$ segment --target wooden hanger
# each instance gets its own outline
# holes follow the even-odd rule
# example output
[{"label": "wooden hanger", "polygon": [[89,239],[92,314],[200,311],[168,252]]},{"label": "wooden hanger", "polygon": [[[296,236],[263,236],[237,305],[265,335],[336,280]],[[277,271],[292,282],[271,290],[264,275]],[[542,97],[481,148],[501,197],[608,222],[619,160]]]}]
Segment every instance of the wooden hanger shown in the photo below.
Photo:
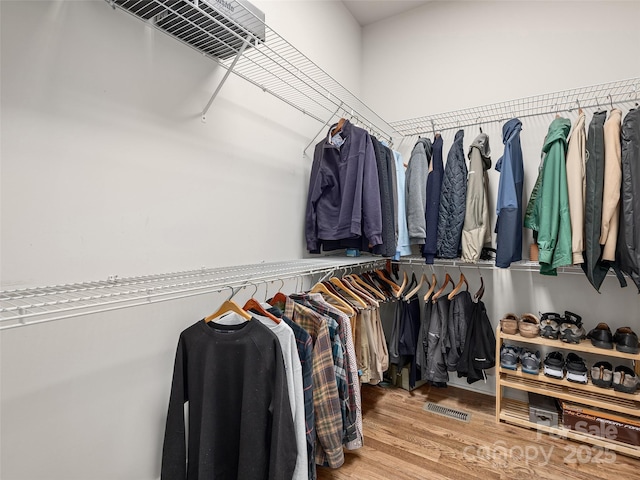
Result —
[{"label": "wooden hanger", "polygon": [[378,306],[377,300],[366,290],[354,281],[355,280],[344,278],[344,276],[342,280],[344,284],[369,305],[374,304]]},{"label": "wooden hanger", "polygon": [[467,281],[466,278],[462,272],[461,271],[459,281],[457,285],[456,284],[454,288],[449,294],[447,299],[452,300],[455,296],[461,289],[463,284],[466,284],[466,290],[468,291],[469,286]]},{"label": "wooden hanger", "polygon": [[408,283],[408,276],[406,272],[407,271],[403,271],[403,281],[399,288],[395,293],[396,298],[400,298],[402,294]]},{"label": "wooden hanger", "polygon": [[448,273],[446,273],[445,279],[443,284],[439,290],[433,295],[432,300],[435,303],[439,297],[444,291],[448,284],[451,283],[453,287],[454,286],[455,286],[452,279]]},{"label": "wooden hanger", "polygon": [[253,298],[250,298],[246,303],[242,309],[246,311],[254,310],[262,316],[267,317],[271,319],[278,324],[280,323],[280,319],[276,317],[272,314],[265,310],[260,303]]},{"label": "wooden hanger", "polygon": [[388,277],[388,273],[384,270],[379,269],[375,271],[375,273],[379,279],[383,281],[390,286],[394,295],[395,295],[395,293],[399,288],[399,286]]},{"label": "wooden hanger", "polygon": [[226,300],[228,301],[223,302],[221,306],[212,314],[205,318],[205,322],[209,322],[227,313],[235,313],[247,320],[251,320],[251,315],[239,307],[236,303],[231,300]]},{"label": "wooden hanger", "polygon": [[375,287],[372,286],[362,279],[364,278],[357,275],[350,275],[354,282],[355,282],[373,295],[378,299],[382,301],[386,300],[386,298],[382,292]]},{"label": "wooden hanger", "polygon": [[345,118],[340,118],[335,128],[331,131],[331,135],[332,137],[334,136],[341,131],[343,127],[346,120]]},{"label": "wooden hanger", "polygon": [[431,286],[428,281],[426,274],[423,273],[417,286],[405,295],[405,298],[410,298],[417,294],[420,289],[421,289],[426,281],[427,285]]},{"label": "wooden hanger", "polygon": [[429,301],[429,297],[432,295],[435,290],[437,286],[437,278],[434,272],[433,274],[432,272],[431,283],[430,287],[423,298],[425,302]]},{"label": "wooden hanger", "polygon": [[283,293],[279,292],[277,292],[273,297],[269,303],[274,306],[276,303],[281,303],[286,304],[287,298]]},{"label": "wooden hanger", "polygon": [[339,288],[346,293],[351,297],[360,305],[364,308],[368,307],[367,303],[355,293],[341,282],[341,280],[336,277],[332,277],[329,281],[334,285]]},{"label": "wooden hanger", "polygon": [[326,285],[322,283],[318,283],[309,291],[312,293],[319,293],[332,299],[339,305],[339,309],[344,312],[350,315],[355,315],[355,310],[343,299],[336,295],[328,289]]},{"label": "wooden hanger", "polygon": [[474,300],[478,301],[481,300],[485,290],[484,282],[481,273],[480,274],[481,285],[480,287],[476,293],[474,295]]}]

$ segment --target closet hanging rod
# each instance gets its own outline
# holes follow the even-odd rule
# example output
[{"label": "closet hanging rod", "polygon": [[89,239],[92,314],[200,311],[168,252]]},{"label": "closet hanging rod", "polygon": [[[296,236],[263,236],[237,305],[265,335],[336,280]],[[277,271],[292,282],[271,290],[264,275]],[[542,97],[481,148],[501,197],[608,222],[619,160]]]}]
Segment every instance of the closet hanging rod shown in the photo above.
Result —
[{"label": "closet hanging rod", "polygon": [[337,273],[348,268],[360,269],[379,268],[383,265],[383,259],[370,257],[350,258],[324,258],[213,269],[204,269],[158,275],[127,278],[121,280],[83,283],[7,291],[0,292],[0,330],[13,328],[132,307],[214,293],[230,288],[238,289],[279,280]]},{"label": "closet hanging rod", "polygon": [[637,99],[637,93],[640,86],[640,77],[633,78],[528,97],[492,104],[410,119],[391,122],[390,125],[402,136],[430,135],[434,129],[441,131],[464,128],[496,122],[502,122],[515,117],[521,118],[575,111],[578,107],[584,108],[605,108],[609,105],[632,105]]}]

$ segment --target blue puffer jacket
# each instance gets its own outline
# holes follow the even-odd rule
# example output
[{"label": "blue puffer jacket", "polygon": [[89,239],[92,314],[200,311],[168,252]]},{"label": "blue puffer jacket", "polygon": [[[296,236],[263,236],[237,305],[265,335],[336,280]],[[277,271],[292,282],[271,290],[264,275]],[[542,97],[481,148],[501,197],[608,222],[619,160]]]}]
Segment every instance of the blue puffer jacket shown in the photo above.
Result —
[{"label": "blue puffer jacket", "polygon": [[515,118],[505,123],[503,127],[503,142],[505,146],[503,156],[498,161],[495,168],[501,174],[498,188],[496,234],[497,232],[497,248],[495,265],[506,269],[511,263],[522,260],[522,237],[523,221],[522,198],[524,173],[522,151],[520,141],[520,133],[523,125],[519,119]]},{"label": "blue puffer jacket", "polygon": [[459,256],[461,244],[461,236],[465,218],[466,202],[467,180],[468,172],[465,160],[463,143],[464,131],[460,129],[455,136],[453,144],[449,152],[444,173],[439,211],[436,256],[440,258],[455,258]]}]

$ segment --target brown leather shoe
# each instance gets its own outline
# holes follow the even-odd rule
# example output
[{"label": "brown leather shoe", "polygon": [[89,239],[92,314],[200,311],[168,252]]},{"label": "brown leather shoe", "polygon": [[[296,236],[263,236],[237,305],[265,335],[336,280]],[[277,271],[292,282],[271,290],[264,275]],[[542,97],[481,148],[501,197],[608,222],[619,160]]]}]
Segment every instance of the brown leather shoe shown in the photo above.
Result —
[{"label": "brown leather shoe", "polygon": [[518,327],[520,332],[520,335],[527,338],[531,338],[539,336],[540,328],[540,323],[538,318],[534,315],[529,313],[525,313],[520,318]]},{"label": "brown leather shoe", "polygon": [[500,320],[501,329],[502,333],[514,335],[518,332],[518,316],[512,313],[508,313]]}]

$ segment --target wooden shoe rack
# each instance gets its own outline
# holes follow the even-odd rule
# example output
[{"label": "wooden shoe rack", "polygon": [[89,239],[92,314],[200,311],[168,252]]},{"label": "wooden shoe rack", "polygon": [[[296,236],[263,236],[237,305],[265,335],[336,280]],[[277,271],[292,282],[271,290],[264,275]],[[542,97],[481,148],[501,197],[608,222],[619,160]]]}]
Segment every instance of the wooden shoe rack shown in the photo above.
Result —
[{"label": "wooden shoe rack", "polygon": [[550,350],[561,350],[564,356],[570,351],[593,355],[609,360],[615,367],[615,359],[633,360],[637,374],[640,367],[640,354],[632,354],[598,348],[591,345],[590,341],[584,340],[579,344],[569,344],[556,339],[548,339],[541,337],[529,338],[503,333],[498,325],[496,339],[496,421],[530,428],[601,447],[640,459],[640,447],[564,428],[541,425],[530,421],[528,403],[504,398],[504,389],[508,388],[535,393],[587,406],[595,407],[636,417],[640,422],[640,391],[630,394],[616,391],[612,388],[601,388],[592,384],[590,378],[588,384],[584,385],[571,382],[565,379],[555,379],[547,377],[542,373],[535,375],[523,373],[519,365],[516,371],[500,367],[500,350],[503,343],[520,345],[535,351],[545,347]]}]

